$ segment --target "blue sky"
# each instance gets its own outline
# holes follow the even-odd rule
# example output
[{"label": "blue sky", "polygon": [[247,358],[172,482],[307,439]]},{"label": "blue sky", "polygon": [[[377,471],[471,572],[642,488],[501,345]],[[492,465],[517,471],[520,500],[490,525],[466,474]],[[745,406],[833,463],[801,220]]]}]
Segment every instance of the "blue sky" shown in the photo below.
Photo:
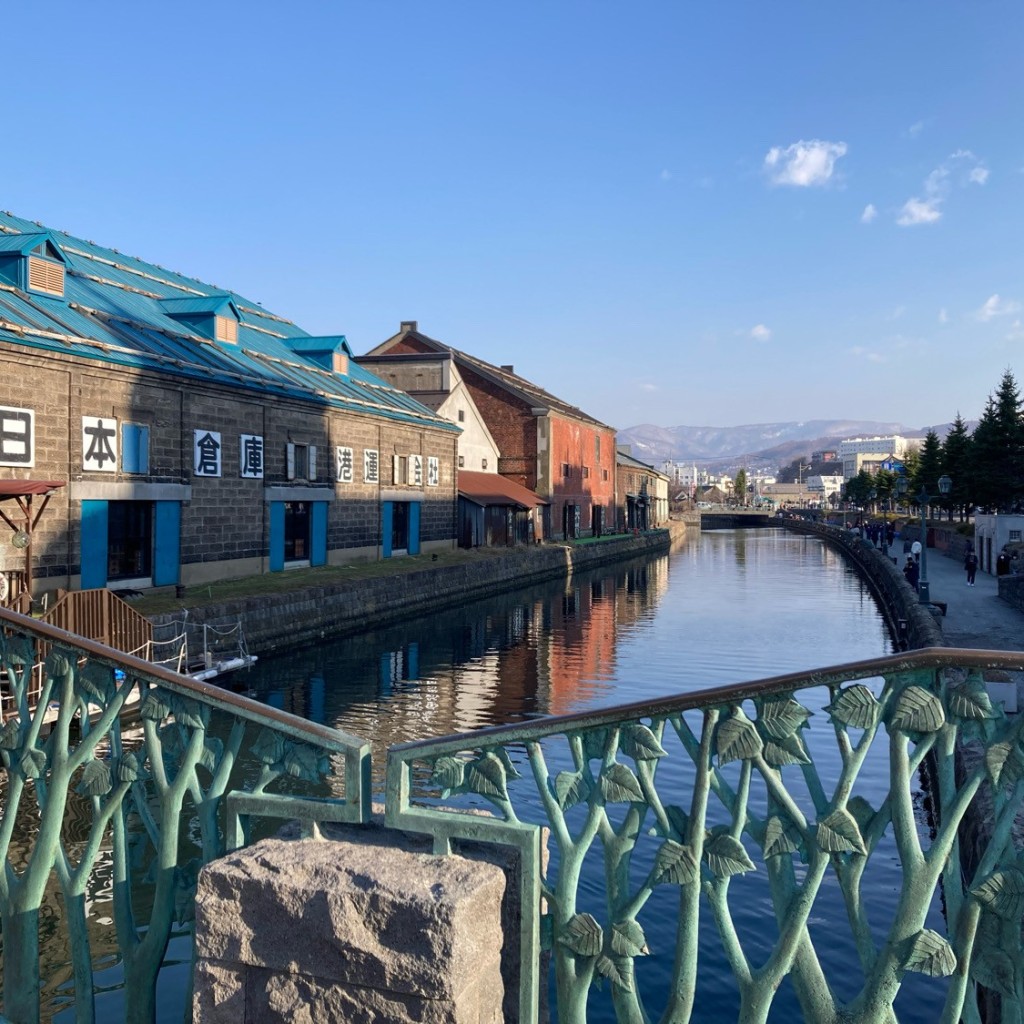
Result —
[{"label": "blue sky", "polygon": [[5,11],[5,109],[0,205],[16,213],[238,291],[314,333],[344,333],[361,354],[414,318],[429,335],[515,370],[612,425],[721,425],[833,417],[890,420],[918,426],[978,415],[1007,366],[1024,379],[1019,353],[1024,342],[1024,4],[986,0],[819,2],[471,2],[79,3],[18,4]]}]

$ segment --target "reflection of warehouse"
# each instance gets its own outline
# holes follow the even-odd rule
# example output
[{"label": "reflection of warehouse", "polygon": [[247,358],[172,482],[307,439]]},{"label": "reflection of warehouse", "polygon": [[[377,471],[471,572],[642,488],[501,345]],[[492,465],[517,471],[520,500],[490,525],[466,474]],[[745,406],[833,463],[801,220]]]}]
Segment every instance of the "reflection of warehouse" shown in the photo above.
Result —
[{"label": "reflection of warehouse", "polygon": [[[355,364],[343,336],[314,337],[243,297],[6,214],[0,214],[0,492],[16,492],[41,481],[57,484],[32,536],[31,560],[39,587],[155,586],[198,582],[302,565],[341,563],[454,544],[457,427]],[[0,547],[0,569],[19,578],[23,556],[6,543]],[[18,506],[9,500],[2,506],[17,526]]]}]

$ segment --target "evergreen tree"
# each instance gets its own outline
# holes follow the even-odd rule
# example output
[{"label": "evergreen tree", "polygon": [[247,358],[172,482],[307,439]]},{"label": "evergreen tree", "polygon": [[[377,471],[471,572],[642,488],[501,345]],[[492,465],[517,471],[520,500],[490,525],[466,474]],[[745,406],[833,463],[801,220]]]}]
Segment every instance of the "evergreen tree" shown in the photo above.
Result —
[{"label": "evergreen tree", "polygon": [[734,488],[734,498],[742,505],[746,505],[747,495],[747,473],[745,468],[741,468],[738,472],[735,479]]},{"label": "evergreen tree", "polygon": [[949,498],[951,513],[956,510],[962,523],[966,520],[967,510],[973,504],[970,490],[971,478],[972,442],[965,423],[958,411],[954,422],[944,442],[942,452],[942,471],[952,479],[952,486]]},{"label": "evergreen tree", "polygon": [[934,430],[929,430],[920,449],[918,462],[915,474],[912,479],[910,497],[914,498],[923,488],[929,496],[936,500],[931,504],[938,504],[940,492],[937,481],[943,472],[942,446],[937,434]]},{"label": "evergreen tree", "polygon": [[981,507],[1002,511],[1011,509],[1024,498],[1024,429],[1021,418],[1021,398],[1012,372],[1007,368],[994,395],[989,396],[985,410],[972,436],[972,495]]}]

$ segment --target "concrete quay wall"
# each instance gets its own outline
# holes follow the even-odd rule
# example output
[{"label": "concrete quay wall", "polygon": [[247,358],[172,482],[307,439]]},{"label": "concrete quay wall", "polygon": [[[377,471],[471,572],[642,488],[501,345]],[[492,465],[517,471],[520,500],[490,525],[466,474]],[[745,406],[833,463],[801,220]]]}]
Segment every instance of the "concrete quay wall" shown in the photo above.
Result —
[{"label": "concrete quay wall", "polygon": [[[479,558],[459,565],[433,566],[426,560],[421,571],[313,587],[284,594],[254,595],[189,610],[189,621],[196,624],[241,620],[249,651],[257,654],[280,647],[295,645],[328,636],[341,636],[383,626],[403,618],[461,604],[543,581],[570,576],[577,571],[666,550],[681,535],[678,528],[612,537],[580,544],[551,544],[496,550],[480,549]],[[180,613],[151,616],[155,626],[180,620]]]}]

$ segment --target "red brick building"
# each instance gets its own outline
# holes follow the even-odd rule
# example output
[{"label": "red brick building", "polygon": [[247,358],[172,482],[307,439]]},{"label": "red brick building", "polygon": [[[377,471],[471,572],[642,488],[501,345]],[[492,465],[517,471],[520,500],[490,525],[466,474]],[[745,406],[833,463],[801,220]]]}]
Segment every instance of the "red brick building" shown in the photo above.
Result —
[{"label": "red brick building", "polygon": [[432,353],[450,353],[464,382],[499,449],[498,473],[529,489],[550,503],[542,536],[560,538],[596,535],[614,530],[616,498],[616,430],[515,373],[513,366],[495,366],[422,334],[414,320],[402,323],[399,332],[363,357],[379,377],[389,380],[385,358]]}]

